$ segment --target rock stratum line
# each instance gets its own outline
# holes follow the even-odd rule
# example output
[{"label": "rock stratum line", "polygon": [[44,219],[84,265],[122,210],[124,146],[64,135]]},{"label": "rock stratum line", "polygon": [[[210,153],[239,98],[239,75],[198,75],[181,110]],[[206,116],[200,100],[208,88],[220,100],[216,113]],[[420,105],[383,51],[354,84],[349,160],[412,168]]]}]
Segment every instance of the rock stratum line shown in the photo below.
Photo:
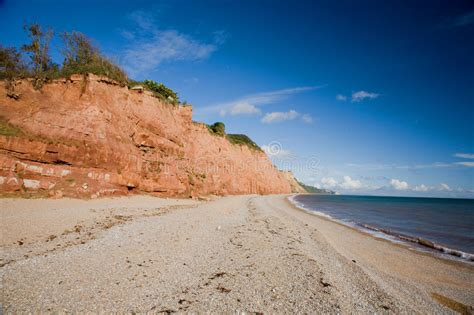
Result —
[{"label": "rock stratum line", "polygon": [[148,92],[139,90],[130,90],[108,79],[90,74],[85,81],[82,76],[74,76],[70,79],[54,80],[36,91],[27,80],[15,81],[15,98],[8,96],[5,82],[0,82],[0,187],[3,194],[44,196],[94,198],[106,195],[121,195],[139,192],[147,192],[165,196],[195,197],[213,194],[219,195],[256,193],[261,194],[288,193],[295,190],[287,175],[276,168],[263,151],[244,145],[232,144],[224,137],[212,134],[205,124],[192,122],[192,106],[172,105],[158,99]]}]

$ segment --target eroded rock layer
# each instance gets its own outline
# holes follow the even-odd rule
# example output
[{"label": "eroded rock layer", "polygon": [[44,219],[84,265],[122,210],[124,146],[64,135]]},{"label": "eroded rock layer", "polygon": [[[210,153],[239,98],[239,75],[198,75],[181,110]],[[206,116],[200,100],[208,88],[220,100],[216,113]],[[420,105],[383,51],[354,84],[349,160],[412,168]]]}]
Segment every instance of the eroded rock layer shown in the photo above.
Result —
[{"label": "eroded rock layer", "polygon": [[197,196],[204,195],[288,193],[292,190],[289,182],[283,173],[276,169],[264,153],[244,145],[231,144],[226,138],[210,133],[206,125],[192,122],[192,107],[172,105],[161,101],[147,92],[129,90],[105,79],[90,75],[86,82],[81,77],[68,80],[58,80],[47,84],[36,91],[28,81],[19,81],[15,83],[13,95],[7,91],[5,82],[0,82],[0,189],[3,194],[32,194],[40,196],[52,196],[95,197],[114,194],[126,194],[132,192],[153,192],[165,196]]}]

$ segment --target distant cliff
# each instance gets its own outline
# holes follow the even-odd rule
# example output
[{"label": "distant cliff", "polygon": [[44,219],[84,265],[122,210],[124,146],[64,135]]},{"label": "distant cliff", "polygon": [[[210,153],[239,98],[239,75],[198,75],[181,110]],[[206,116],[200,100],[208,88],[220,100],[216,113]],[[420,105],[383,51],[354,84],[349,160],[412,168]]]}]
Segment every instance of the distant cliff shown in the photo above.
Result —
[{"label": "distant cliff", "polygon": [[327,194],[331,195],[336,193],[335,192],[327,189],[323,189],[317,188],[313,186],[306,185],[300,182],[297,183],[308,193],[317,194]]},{"label": "distant cliff", "polygon": [[320,189],[313,186],[306,185],[296,179],[291,171],[282,171],[284,174],[287,180],[290,184],[292,194],[293,193],[302,193],[323,194],[334,194],[334,192],[326,189]]},{"label": "distant cliff", "polygon": [[306,190],[296,179],[291,171],[282,171],[282,172],[289,183],[291,188],[291,192],[294,193],[306,193],[310,192]]},{"label": "distant cliff", "polygon": [[206,124],[192,122],[192,106],[172,105],[155,97],[149,92],[138,89],[131,90],[103,77],[90,75],[86,81],[80,76],[74,76],[69,80],[64,79],[52,81],[36,91],[27,80],[16,81],[13,94],[4,81],[0,81],[0,187],[3,194],[13,193],[26,195],[90,197],[137,192],[152,192],[165,196],[178,196],[189,197],[203,195],[290,193],[294,185],[288,177],[273,166],[265,153],[241,135],[227,136],[214,133]]}]

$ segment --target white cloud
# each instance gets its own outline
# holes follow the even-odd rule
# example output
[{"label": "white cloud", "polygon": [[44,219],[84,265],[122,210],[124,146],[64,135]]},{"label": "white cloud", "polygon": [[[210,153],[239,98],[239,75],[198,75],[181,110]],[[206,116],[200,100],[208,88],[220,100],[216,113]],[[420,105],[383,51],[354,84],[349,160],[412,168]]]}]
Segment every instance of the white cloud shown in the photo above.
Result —
[{"label": "white cloud", "polygon": [[415,191],[420,192],[426,192],[432,188],[430,187],[429,187],[423,184],[416,186],[412,189]]},{"label": "white cloud", "polygon": [[428,164],[424,164],[408,165],[399,165],[395,167],[398,169],[418,169],[437,168],[442,168],[451,167],[454,165],[450,163],[437,162],[433,162],[435,163]]},{"label": "white cloud", "polygon": [[343,176],[343,180],[340,182],[334,178],[332,177],[325,177],[320,180],[320,186],[325,188],[328,189],[337,189],[352,190],[356,190],[364,188],[368,188],[359,180],[352,179],[350,176]]},{"label": "white cloud", "polygon": [[153,28],[154,27],[153,16],[148,12],[141,10],[137,10],[132,12],[131,12],[128,17],[140,28],[144,30],[148,30]]},{"label": "white cloud", "polygon": [[410,187],[409,186],[407,182],[396,179],[391,179],[390,182],[391,187],[397,190],[406,190]]},{"label": "white cloud", "polygon": [[378,97],[379,97],[380,94],[375,93],[371,93],[364,91],[353,92],[352,95],[351,102],[360,102],[367,98],[370,99],[374,99]]},{"label": "white cloud", "polygon": [[292,155],[291,151],[283,149],[284,148],[279,147],[275,149],[275,148],[270,145],[265,145],[261,146],[262,150],[271,158],[286,158],[291,156]]},{"label": "white cloud", "polygon": [[425,164],[406,165],[388,164],[368,164],[346,163],[345,166],[369,170],[373,170],[396,169],[405,169],[409,170],[424,169],[429,169],[457,167],[459,165],[456,163],[433,162],[435,163]]},{"label": "white cloud", "polygon": [[304,116],[303,114],[301,118],[302,120],[302,121],[309,124],[313,122],[313,120],[312,116],[308,114],[304,114]]},{"label": "white cloud", "polygon": [[152,16],[142,11],[135,11],[129,16],[137,27],[137,31],[123,31],[122,34],[128,41],[121,58],[121,62],[129,74],[134,75],[139,75],[153,70],[159,65],[164,62],[171,61],[194,61],[206,59],[215,51],[222,42],[220,39],[212,43],[206,43],[173,29],[164,30],[157,27]]},{"label": "white cloud", "polygon": [[[230,110],[230,114],[234,116],[234,115],[245,114],[259,114],[261,113],[260,109],[253,105],[247,102],[242,102],[240,103],[236,103]],[[221,116],[225,116],[225,111],[221,112]]]},{"label": "white cloud", "polygon": [[454,164],[463,166],[468,167],[474,167],[474,161],[467,161],[463,162],[457,162]]},{"label": "white cloud", "polygon": [[439,189],[440,190],[448,191],[452,191],[452,190],[449,186],[449,185],[445,183],[441,183]]},{"label": "white cloud", "polygon": [[225,43],[229,36],[229,34],[224,30],[218,30],[213,33],[214,37],[214,39],[215,43],[220,45],[221,44]]},{"label": "white cloud", "polygon": [[347,100],[347,96],[341,94],[337,94],[339,95],[336,95],[336,100],[341,101],[345,101]]},{"label": "white cloud", "polygon": [[[259,107],[263,105],[269,105],[288,98],[293,95],[304,92],[316,89],[322,86],[305,86],[299,87],[289,88],[267,92],[258,93],[244,96],[235,100],[228,102],[206,107],[202,111],[215,112],[219,112],[223,116],[227,114],[232,112],[235,107],[242,107],[241,103],[246,105],[244,107],[249,109],[252,108],[251,113],[254,114],[259,114],[260,112]],[[239,112],[234,110],[234,114],[239,114]],[[258,111],[254,110],[258,108]],[[250,112],[244,112],[247,114]]]},{"label": "white cloud", "polygon": [[353,179],[349,176],[344,176],[343,178],[343,182],[339,186],[345,189],[353,190],[362,188],[363,186],[360,180],[355,180]]},{"label": "white cloud", "polygon": [[334,178],[330,177],[326,177],[321,179],[321,184],[326,188],[333,188],[337,186],[338,184],[338,183]]},{"label": "white cloud", "polygon": [[398,179],[386,179],[387,183],[383,185],[373,183],[354,179],[349,176],[344,176],[342,180],[339,180],[333,177],[324,177],[320,180],[314,183],[315,187],[328,189],[334,191],[356,193],[363,193],[377,195],[386,195],[429,196],[444,196],[448,195],[452,196],[457,193],[461,196],[467,196],[470,194],[474,193],[474,190],[462,188],[451,188],[447,183],[442,183],[436,186],[432,186],[421,184],[412,187],[405,181]]},{"label": "white cloud", "polygon": [[474,159],[474,154],[470,153],[458,153],[454,154],[454,158],[455,157],[466,159]]},{"label": "white cloud", "polygon": [[300,114],[293,110],[291,110],[287,112],[276,112],[266,113],[262,119],[261,120],[262,123],[272,123],[284,121],[289,120],[293,120],[297,118]]}]

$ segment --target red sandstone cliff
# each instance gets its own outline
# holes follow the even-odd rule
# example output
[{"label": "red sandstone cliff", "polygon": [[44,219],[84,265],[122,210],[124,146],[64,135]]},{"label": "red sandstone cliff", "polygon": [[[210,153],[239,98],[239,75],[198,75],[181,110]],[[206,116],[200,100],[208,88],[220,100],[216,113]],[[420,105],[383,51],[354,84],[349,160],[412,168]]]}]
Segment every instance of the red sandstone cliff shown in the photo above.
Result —
[{"label": "red sandstone cliff", "polygon": [[91,75],[85,85],[81,78],[55,81],[45,85],[40,91],[36,90],[26,81],[17,82],[15,88],[18,99],[8,96],[4,82],[0,82],[0,192],[5,193],[31,194],[57,196],[92,197],[133,192],[153,192],[166,196],[194,196],[210,194],[241,194],[254,193],[263,194],[292,192],[291,186],[284,174],[276,169],[264,153],[242,145],[232,144],[225,138],[211,134],[205,125],[192,122],[192,108],[188,106],[175,106],[162,102],[147,92],[131,91],[108,80]]}]

